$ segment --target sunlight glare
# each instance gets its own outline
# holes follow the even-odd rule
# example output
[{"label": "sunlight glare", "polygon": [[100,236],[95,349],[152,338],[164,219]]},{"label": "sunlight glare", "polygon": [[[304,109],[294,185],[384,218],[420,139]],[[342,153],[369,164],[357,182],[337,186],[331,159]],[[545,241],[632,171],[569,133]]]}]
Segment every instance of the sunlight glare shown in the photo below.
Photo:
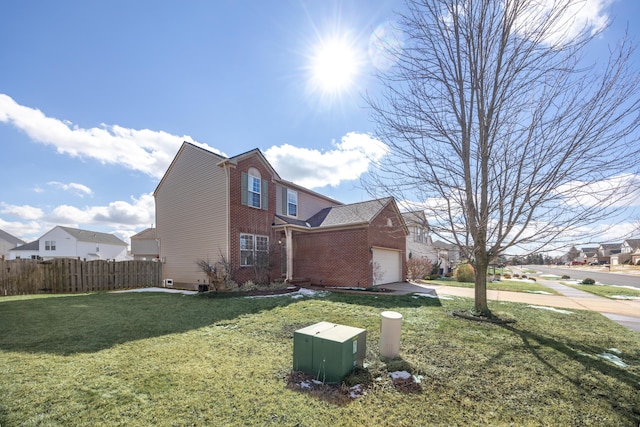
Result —
[{"label": "sunlight glare", "polygon": [[348,40],[339,38],[321,41],[316,48],[310,64],[312,88],[325,94],[335,94],[349,90],[354,85],[356,76],[359,70],[359,61],[356,50]]}]

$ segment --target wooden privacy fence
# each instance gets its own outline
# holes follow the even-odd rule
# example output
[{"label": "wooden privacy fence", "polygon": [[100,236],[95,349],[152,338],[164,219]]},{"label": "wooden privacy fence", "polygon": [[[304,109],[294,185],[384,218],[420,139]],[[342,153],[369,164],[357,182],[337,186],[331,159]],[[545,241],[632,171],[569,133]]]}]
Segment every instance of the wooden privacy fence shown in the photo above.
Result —
[{"label": "wooden privacy fence", "polygon": [[6,260],[0,257],[0,296],[45,293],[76,293],[159,286],[161,282],[161,263],[152,261],[106,261],[102,260],[86,261],[75,259],[56,259],[49,261],[20,259],[16,260]]}]

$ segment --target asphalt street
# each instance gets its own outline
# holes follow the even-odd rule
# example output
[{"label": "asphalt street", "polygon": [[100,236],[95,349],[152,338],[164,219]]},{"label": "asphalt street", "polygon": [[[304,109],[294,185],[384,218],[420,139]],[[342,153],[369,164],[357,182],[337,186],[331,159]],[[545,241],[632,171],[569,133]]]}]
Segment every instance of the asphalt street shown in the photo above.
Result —
[{"label": "asphalt street", "polygon": [[624,286],[632,286],[640,289],[640,276],[636,276],[618,273],[610,273],[606,271],[601,271],[607,267],[593,267],[593,270],[588,267],[579,267],[571,266],[561,267],[537,265],[527,265],[522,268],[536,270],[544,274],[554,274],[560,276],[567,275],[574,279],[583,279],[588,277],[593,279],[602,284]]}]

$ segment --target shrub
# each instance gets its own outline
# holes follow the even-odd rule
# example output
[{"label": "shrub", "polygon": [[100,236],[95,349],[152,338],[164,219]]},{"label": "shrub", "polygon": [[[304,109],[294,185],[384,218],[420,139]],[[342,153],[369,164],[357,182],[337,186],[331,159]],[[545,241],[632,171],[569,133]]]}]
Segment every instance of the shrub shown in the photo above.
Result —
[{"label": "shrub", "polygon": [[513,278],[519,278],[520,276],[520,275],[516,273],[517,274],[513,274]]},{"label": "shrub", "polygon": [[529,277],[527,275],[523,275],[522,274],[521,279],[526,279]]},{"label": "shrub", "polygon": [[570,276],[568,275],[564,275],[560,278],[563,280],[567,280],[570,279]]},{"label": "shrub", "polygon": [[411,258],[406,261],[407,267],[407,274],[408,278],[415,280],[416,279],[420,279],[431,274],[432,268],[432,263],[428,259],[422,258],[415,258]]},{"label": "shrub", "polygon": [[512,274],[506,273],[502,276],[506,279],[511,279],[512,276],[510,275]]},{"label": "shrub", "polygon": [[584,285],[593,285],[595,284],[595,280],[591,278],[584,278],[581,283]]},{"label": "shrub", "polygon": [[257,290],[258,288],[258,286],[252,281],[250,280],[246,282],[240,287],[240,290],[245,292],[250,291]]},{"label": "shrub", "polygon": [[451,272],[446,272],[444,276],[448,278],[449,278],[453,277],[453,273]]},{"label": "shrub", "polygon": [[534,277],[530,277],[529,279],[535,282],[538,280]]},{"label": "shrub", "polygon": [[454,277],[456,281],[461,282],[475,282],[475,272],[474,267],[470,264],[460,264],[456,269],[454,273]]}]

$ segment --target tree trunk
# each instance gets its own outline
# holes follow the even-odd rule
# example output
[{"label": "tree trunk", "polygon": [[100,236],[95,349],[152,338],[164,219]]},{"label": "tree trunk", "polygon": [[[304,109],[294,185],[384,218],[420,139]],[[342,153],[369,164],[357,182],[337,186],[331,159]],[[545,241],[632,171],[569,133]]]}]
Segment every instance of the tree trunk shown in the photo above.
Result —
[{"label": "tree trunk", "polygon": [[487,276],[488,264],[485,259],[476,258],[475,271],[475,284],[474,288],[475,292],[475,309],[478,313],[491,314],[487,304]]}]

